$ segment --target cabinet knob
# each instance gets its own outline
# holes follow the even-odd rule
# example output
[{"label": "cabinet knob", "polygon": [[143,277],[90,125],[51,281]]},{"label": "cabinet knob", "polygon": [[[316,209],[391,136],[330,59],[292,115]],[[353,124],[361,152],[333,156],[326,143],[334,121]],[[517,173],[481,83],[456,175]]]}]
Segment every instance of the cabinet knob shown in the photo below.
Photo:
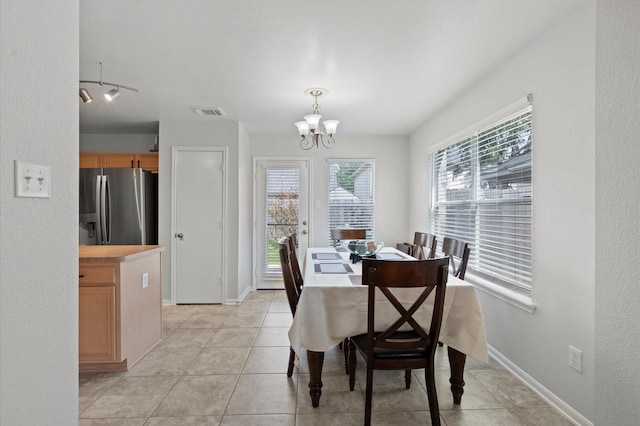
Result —
[{"label": "cabinet knob", "polygon": [[183,233],[177,233],[176,232],[175,237],[181,240],[183,239]]}]

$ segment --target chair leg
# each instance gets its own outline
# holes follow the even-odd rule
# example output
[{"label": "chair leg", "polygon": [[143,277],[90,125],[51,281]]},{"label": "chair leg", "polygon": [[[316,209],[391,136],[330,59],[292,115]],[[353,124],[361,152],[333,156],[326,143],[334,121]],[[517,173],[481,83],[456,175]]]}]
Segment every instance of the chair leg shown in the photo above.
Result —
[{"label": "chair leg", "polygon": [[290,355],[288,365],[287,376],[291,378],[293,373],[295,361],[295,352],[290,346]]},{"label": "chair leg", "polygon": [[356,350],[355,345],[349,338],[348,343],[348,363],[349,385],[350,391],[353,391],[355,387],[355,383],[356,363],[357,362],[356,357]]},{"label": "chair leg", "polygon": [[406,389],[410,389],[411,381],[411,369],[407,369],[406,371],[405,369],[405,385]]},{"label": "chair leg", "polygon": [[435,379],[434,366],[432,362],[425,370],[425,379],[428,397],[429,404],[429,408],[431,419],[432,425],[437,426],[441,426],[440,420],[438,403],[436,390]]},{"label": "chair leg", "polygon": [[373,374],[373,368],[367,363],[367,377],[366,388],[365,411],[365,419],[364,426],[370,426],[371,422],[372,398]]}]

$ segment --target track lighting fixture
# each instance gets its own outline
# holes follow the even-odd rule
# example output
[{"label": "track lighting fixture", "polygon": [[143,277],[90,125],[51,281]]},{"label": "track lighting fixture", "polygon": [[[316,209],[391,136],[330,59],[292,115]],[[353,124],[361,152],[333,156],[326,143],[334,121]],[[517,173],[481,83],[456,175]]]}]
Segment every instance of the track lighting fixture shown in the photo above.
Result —
[{"label": "track lighting fixture", "polygon": [[92,102],[93,99],[89,93],[85,88],[80,88],[79,91],[79,95],[83,101],[84,103],[88,103]]},{"label": "track lighting fixture", "polygon": [[115,88],[110,90],[106,93],[104,95],[105,99],[110,102],[111,102],[117,99],[120,95],[119,87],[117,87]]},{"label": "track lighting fixture", "polygon": [[[114,83],[106,82],[102,80],[102,62],[98,62],[100,63],[100,80],[80,80],[79,82],[83,84],[97,84],[101,86],[112,86],[113,88],[103,95],[107,101],[111,102],[117,99],[121,95],[120,89],[124,89],[136,92],[138,92],[138,89],[120,84]],[[87,89],[80,87],[79,94],[84,103],[90,103],[93,99]]]}]

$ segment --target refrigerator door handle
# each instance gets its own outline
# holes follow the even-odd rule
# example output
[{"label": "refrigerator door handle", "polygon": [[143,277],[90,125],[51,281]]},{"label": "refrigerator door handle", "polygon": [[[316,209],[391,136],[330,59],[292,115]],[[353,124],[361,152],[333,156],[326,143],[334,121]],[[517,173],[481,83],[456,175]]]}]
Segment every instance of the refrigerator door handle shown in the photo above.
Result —
[{"label": "refrigerator door handle", "polygon": [[111,202],[110,185],[109,181],[108,176],[104,175],[104,187],[103,196],[104,198],[103,205],[105,209],[105,213],[103,216],[104,220],[105,238],[105,244],[111,244]]},{"label": "refrigerator door handle", "polygon": [[98,174],[96,177],[96,187],[95,191],[96,207],[95,211],[98,215],[97,219],[96,228],[96,245],[103,245],[103,230],[102,223],[104,214],[103,213],[102,202],[101,197],[102,189],[102,175]]}]

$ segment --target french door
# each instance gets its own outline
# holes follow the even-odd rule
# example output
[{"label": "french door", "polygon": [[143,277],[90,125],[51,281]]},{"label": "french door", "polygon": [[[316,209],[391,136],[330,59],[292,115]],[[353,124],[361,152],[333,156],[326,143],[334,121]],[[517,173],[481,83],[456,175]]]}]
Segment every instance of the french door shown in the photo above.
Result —
[{"label": "french door", "polygon": [[254,163],[255,186],[254,197],[254,221],[255,225],[254,244],[254,277],[256,289],[278,289],[283,287],[277,241],[292,232],[296,232],[298,237],[298,256],[303,256],[308,246],[309,238],[309,218],[310,182],[309,178],[310,159],[287,159],[255,158]]}]

